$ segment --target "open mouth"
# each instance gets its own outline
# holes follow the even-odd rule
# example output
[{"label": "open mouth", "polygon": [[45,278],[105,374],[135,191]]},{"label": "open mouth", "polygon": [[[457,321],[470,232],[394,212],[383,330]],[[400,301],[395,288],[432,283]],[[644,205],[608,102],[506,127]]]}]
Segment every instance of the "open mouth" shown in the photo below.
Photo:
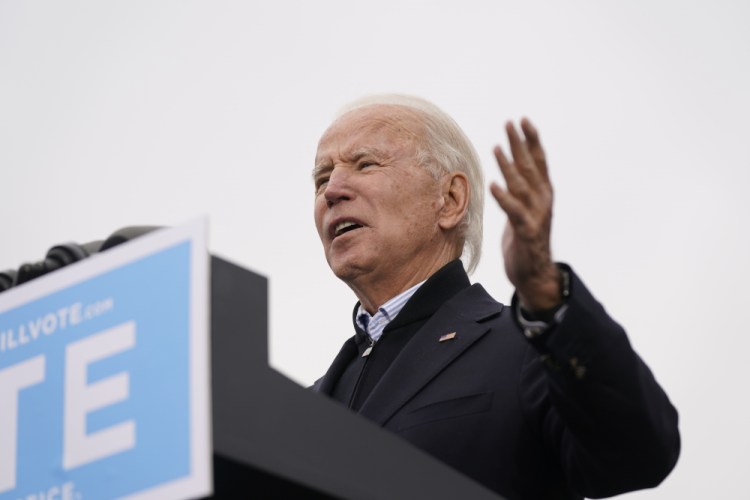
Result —
[{"label": "open mouth", "polygon": [[334,237],[337,237],[343,234],[362,227],[361,225],[351,221],[345,221],[337,224],[334,229]]}]

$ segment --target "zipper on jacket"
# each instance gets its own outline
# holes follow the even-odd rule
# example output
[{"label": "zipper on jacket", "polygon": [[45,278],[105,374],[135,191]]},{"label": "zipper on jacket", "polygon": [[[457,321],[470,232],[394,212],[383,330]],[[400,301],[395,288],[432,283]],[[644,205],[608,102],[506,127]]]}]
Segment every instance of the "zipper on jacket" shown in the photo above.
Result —
[{"label": "zipper on jacket", "polygon": [[365,358],[365,360],[356,382],[349,401],[348,406],[349,409],[353,409],[353,404],[356,398],[364,372],[365,372],[368,360],[376,342],[376,341],[370,338],[370,345],[366,348],[360,358]]}]

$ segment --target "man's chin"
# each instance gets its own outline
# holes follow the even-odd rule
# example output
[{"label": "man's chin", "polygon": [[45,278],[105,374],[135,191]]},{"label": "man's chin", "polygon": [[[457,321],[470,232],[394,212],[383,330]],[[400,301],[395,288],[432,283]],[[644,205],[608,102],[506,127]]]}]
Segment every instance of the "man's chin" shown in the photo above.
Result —
[{"label": "man's chin", "polygon": [[331,269],[336,276],[344,282],[349,283],[355,280],[365,272],[365,269],[363,265],[355,259],[351,258],[331,258],[328,262]]}]

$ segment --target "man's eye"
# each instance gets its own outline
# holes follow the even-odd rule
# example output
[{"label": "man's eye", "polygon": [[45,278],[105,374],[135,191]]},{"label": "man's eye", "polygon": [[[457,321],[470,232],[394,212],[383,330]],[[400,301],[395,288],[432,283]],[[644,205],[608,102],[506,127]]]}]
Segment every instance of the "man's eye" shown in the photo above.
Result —
[{"label": "man's eye", "polygon": [[359,164],[359,168],[362,169],[366,168],[371,167],[377,166],[377,164],[373,162],[364,161]]},{"label": "man's eye", "polygon": [[326,176],[325,178],[321,178],[316,180],[315,183],[316,191],[320,191],[328,182],[328,178]]}]

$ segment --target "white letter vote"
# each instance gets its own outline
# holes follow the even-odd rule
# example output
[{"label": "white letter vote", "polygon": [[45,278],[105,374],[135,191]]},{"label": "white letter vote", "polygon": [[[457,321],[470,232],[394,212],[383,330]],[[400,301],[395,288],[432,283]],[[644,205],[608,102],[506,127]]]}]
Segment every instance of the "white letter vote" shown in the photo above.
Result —
[{"label": "white letter vote", "polygon": [[16,482],[17,427],[18,423],[18,398],[20,390],[44,381],[45,375],[45,358],[42,354],[11,366],[0,371],[0,493],[15,488]]},{"label": "white letter vote", "polygon": [[127,399],[129,395],[129,377],[127,372],[122,372],[91,384],[87,383],[87,365],[135,347],[135,321],[130,321],[70,344],[66,348],[66,357],[64,410],[63,469],[68,470],[135,447],[135,422],[131,420],[88,434],[86,430],[87,414],[91,412]]}]

